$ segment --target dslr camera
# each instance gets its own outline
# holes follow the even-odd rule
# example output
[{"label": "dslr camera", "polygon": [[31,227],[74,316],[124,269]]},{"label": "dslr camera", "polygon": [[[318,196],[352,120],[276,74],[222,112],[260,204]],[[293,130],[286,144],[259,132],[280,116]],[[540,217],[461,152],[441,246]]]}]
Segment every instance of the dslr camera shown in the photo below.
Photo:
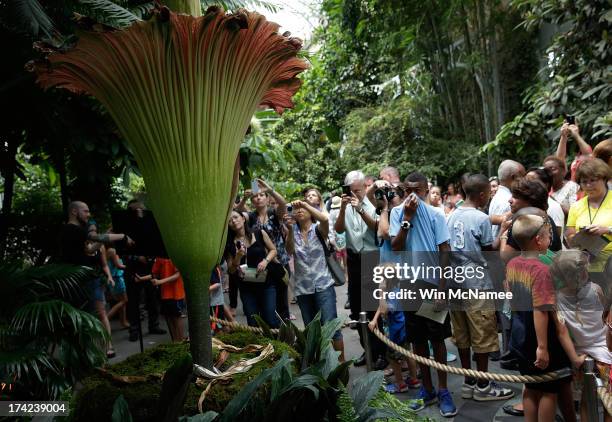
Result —
[{"label": "dslr camera", "polygon": [[385,188],[379,188],[375,190],[374,195],[377,201],[378,200],[382,200],[386,197],[387,201],[391,203],[392,199],[398,194],[393,190],[394,189],[387,186],[383,187]]}]

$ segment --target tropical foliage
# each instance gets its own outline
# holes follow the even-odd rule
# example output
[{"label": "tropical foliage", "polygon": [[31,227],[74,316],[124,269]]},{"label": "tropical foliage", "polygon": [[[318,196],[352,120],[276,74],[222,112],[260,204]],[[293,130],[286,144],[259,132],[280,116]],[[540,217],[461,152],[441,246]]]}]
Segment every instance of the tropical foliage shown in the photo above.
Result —
[{"label": "tropical foliage", "polygon": [[63,391],[71,387],[91,369],[105,362],[104,347],[108,334],[97,318],[79,308],[85,300],[83,285],[96,274],[84,267],[52,265],[22,269],[14,264],[0,264],[0,376],[4,385],[11,385],[11,391],[4,390],[2,394],[8,393],[8,398],[14,400],[48,400],[57,399]]}]

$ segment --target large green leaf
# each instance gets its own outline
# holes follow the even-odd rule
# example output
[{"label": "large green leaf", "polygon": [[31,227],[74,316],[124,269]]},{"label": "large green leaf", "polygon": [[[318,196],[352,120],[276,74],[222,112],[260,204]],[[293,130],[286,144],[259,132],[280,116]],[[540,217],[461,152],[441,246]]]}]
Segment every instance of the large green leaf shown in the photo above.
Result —
[{"label": "large green leaf", "polygon": [[129,408],[128,404],[123,395],[119,395],[115,401],[113,406],[113,410],[111,420],[113,422],[132,422],[132,417]]},{"label": "large green leaf", "polygon": [[304,370],[305,368],[318,361],[320,354],[321,334],[320,311],[308,325],[306,329],[306,341],[304,351],[302,357],[302,364],[301,369]]},{"label": "large green leaf", "polygon": [[219,415],[217,412],[213,411],[207,411],[207,412],[200,414],[199,414],[192,416],[184,416],[180,418],[179,417],[179,422],[213,422]]},{"label": "large green leaf", "polygon": [[190,354],[186,353],[178,358],[172,366],[165,373],[158,403],[158,420],[161,422],[175,422],[182,412],[188,388],[191,383],[193,375],[193,362]]},{"label": "large green leaf", "polygon": [[355,410],[359,416],[367,407],[369,402],[376,394],[382,385],[384,377],[383,371],[374,371],[368,373],[354,381],[350,394],[355,406]]},{"label": "large green leaf", "polygon": [[336,318],[325,323],[321,329],[321,345],[320,343],[321,355],[326,350],[332,346],[332,339],[336,331],[340,330],[344,324],[344,321],[340,318]]},{"label": "large green leaf", "polygon": [[220,422],[232,422],[237,419],[241,412],[246,408],[250,401],[255,395],[256,391],[272,377],[278,376],[291,361],[286,353],[284,353],[280,360],[276,364],[274,367],[266,369],[262,372],[254,379],[245,385],[233,398],[226,406],[222,414]]}]

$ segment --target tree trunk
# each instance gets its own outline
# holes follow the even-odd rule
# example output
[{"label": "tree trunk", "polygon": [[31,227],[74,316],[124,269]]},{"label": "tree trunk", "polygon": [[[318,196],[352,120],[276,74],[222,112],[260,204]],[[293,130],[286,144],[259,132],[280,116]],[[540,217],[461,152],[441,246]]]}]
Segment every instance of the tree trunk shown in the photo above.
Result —
[{"label": "tree trunk", "polygon": [[2,209],[0,217],[0,245],[0,258],[4,257],[7,245],[8,227],[10,223],[10,220],[14,190],[15,174],[17,166],[17,157],[18,143],[14,140],[7,140],[8,145],[6,163],[6,167],[4,173],[4,194],[2,202]]},{"label": "tree trunk", "polygon": [[56,161],[56,166],[59,174],[60,186],[60,192],[63,212],[66,216],[68,213],[69,200],[68,193],[68,188],[67,175],[64,154],[64,150],[63,147],[61,153],[57,156]]}]

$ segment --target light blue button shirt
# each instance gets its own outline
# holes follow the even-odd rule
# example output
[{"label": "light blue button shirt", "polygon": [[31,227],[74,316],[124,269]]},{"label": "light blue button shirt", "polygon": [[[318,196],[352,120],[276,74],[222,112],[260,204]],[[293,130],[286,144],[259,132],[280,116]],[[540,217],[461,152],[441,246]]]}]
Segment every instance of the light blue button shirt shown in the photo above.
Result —
[{"label": "light blue button shirt", "polygon": [[[375,242],[376,234],[373,230],[369,229],[367,225],[359,213],[349,204],[346,208],[345,213],[345,226],[346,242],[347,248],[356,253],[371,251],[377,251],[378,249]],[[365,213],[374,219],[377,219],[376,210],[373,204],[365,196],[362,205]]]}]

